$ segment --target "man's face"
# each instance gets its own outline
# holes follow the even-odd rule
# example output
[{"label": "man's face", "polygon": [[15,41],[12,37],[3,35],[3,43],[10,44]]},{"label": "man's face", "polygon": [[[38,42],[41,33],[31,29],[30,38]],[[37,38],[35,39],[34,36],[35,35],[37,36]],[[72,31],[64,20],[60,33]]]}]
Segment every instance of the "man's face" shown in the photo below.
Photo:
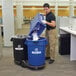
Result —
[{"label": "man's face", "polygon": [[50,9],[51,8],[45,7],[44,6],[44,10],[46,14],[49,13]]}]

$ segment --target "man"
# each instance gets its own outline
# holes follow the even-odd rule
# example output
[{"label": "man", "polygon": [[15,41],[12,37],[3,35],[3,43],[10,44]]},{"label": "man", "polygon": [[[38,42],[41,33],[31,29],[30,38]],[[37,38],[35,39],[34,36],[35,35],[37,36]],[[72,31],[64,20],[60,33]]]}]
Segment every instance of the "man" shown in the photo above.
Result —
[{"label": "man", "polygon": [[42,22],[46,24],[46,37],[48,40],[48,44],[46,52],[46,59],[49,59],[49,64],[53,63],[55,61],[55,57],[56,43],[56,22],[55,15],[51,12],[50,7],[51,6],[47,3],[46,2],[43,6],[45,12],[46,20],[47,21],[43,20]]}]

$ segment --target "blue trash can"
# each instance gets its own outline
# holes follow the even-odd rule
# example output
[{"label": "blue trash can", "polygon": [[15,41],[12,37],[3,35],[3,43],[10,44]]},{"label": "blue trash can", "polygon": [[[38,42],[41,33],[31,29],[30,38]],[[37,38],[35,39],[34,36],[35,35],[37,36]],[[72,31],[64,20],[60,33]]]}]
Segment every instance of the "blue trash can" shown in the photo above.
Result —
[{"label": "blue trash can", "polygon": [[[45,61],[45,52],[47,43],[47,39],[39,36],[41,35],[41,34],[46,27],[46,24],[44,24],[43,25],[42,20],[44,20],[44,16],[43,15],[38,13],[31,22],[30,27],[30,31],[28,35],[28,37],[25,42],[26,46],[27,44],[28,52],[28,64],[27,64],[29,68],[30,65],[30,68],[36,67],[37,68],[44,67]],[[36,32],[38,36],[39,39],[37,41],[33,41],[33,33]]]},{"label": "blue trash can", "polygon": [[25,43],[26,45],[27,43],[28,51],[28,64],[32,66],[41,66],[45,64],[45,53],[47,42],[46,38],[41,37],[38,41],[34,41],[31,39],[27,39]]}]

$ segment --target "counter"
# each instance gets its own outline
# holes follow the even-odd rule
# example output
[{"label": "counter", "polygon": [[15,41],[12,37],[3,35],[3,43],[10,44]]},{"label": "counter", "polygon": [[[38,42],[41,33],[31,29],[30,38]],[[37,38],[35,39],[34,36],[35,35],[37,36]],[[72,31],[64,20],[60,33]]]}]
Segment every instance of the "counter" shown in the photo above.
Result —
[{"label": "counter", "polygon": [[70,61],[76,60],[76,31],[72,30],[72,28],[68,27],[62,27],[58,28],[60,29],[60,34],[65,34],[69,33],[71,36],[71,43],[70,46],[71,44],[70,49],[71,49],[70,52]]}]

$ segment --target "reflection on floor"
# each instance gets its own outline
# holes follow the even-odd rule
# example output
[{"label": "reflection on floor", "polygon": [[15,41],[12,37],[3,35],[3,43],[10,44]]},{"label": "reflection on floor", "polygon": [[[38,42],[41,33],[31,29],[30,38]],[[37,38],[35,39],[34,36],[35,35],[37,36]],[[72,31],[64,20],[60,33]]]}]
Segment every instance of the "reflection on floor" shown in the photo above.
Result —
[{"label": "reflection on floor", "polygon": [[[68,55],[62,56],[58,54],[58,49],[56,52],[56,58],[54,63],[52,64],[48,64],[48,61],[46,61],[46,67],[42,70],[34,71],[27,68],[23,68],[17,65],[15,65],[13,59],[14,61],[13,56],[13,48],[12,47],[8,48],[7,48],[3,46],[3,41],[1,37],[0,39],[0,54],[2,55],[0,59],[0,76],[76,76],[76,61],[71,62]],[[29,30],[29,26],[28,25],[23,25],[23,29],[22,30],[18,30],[17,29],[16,34],[28,34]],[[24,27],[26,26],[27,28]]]}]

